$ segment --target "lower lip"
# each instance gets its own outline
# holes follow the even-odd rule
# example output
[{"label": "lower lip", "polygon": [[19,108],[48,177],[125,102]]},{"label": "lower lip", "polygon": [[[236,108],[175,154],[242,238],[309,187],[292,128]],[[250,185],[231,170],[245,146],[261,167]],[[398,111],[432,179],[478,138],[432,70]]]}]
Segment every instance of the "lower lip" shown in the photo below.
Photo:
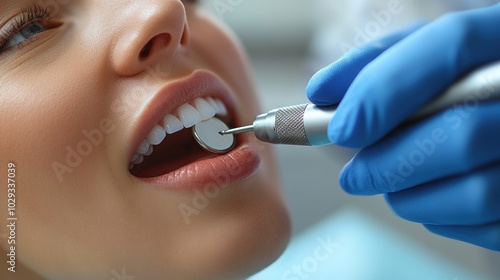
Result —
[{"label": "lower lip", "polygon": [[229,153],[212,158],[198,161],[182,167],[172,172],[153,178],[142,178],[141,180],[159,189],[174,190],[186,190],[216,188],[225,188],[237,182],[247,179],[255,174],[258,170],[261,164],[262,159],[256,148],[249,143],[245,143],[238,146]]}]

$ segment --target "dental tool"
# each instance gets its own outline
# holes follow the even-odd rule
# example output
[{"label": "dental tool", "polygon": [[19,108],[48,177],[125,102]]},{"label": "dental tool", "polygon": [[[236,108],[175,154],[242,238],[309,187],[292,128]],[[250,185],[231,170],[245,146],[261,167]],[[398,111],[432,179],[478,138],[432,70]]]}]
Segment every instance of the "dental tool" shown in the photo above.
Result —
[{"label": "dental tool", "polygon": [[[335,114],[337,106],[330,106],[322,107],[311,104],[302,104],[275,109],[264,114],[257,116],[252,125],[226,130],[219,131],[219,135],[231,135],[249,132],[254,132],[257,138],[262,141],[275,144],[280,144],[314,146],[318,146],[330,144],[327,133],[328,126]],[[412,116],[408,121],[415,121],[451,107],[456,104],[463,104],[469,102],[488,101],[486,100],[500,99],[500,62],[495,62],[472,72],[460,80],[439,96],[432,102]]]},{"label": "dental tool", "polygon": [[232,150],[236,143],[234,135],[222,135],[217,133],[222,130],[227,130],[229,127],[223,122],[219,119],[215,117],[210,119],[199,123],[194,126],[192,130],[193,135],[198,144],[205,149],[213,153],[220,154],[226,153]]}]

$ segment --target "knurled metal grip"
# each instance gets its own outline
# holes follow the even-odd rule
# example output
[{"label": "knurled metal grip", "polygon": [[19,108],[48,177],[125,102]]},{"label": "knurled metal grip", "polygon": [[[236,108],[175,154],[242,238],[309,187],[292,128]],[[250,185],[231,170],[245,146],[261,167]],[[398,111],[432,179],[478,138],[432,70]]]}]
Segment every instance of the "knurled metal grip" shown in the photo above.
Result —
[{"label": "knurled metal grip", "polygon": [[253,124],[254,131],[257,138],[262,141],[270,143],[281,144],[311,146],[318,146],[325,145],[330,143],[327,133],[328,125],[335,113],[336,106],[320,107],[310,104],[303,104],[275,109],[264,114],[257,116]]},{"label": "knurled metal grip", "polygon": [[308,105],[309,104],[301,104],[303,105],[298,105],[281,108],[276,112],[275,131],[279,141],[279,143],[283,144],[294,145],[302,145],[309,146],[311,145],[308,140],[304,123],[304,113]]}]

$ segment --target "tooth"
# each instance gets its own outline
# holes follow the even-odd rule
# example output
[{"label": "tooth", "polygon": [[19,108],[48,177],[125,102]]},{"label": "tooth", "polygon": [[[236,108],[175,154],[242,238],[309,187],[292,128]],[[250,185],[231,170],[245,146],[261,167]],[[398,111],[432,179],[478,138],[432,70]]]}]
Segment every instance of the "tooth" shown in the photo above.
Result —
[{"label": "tooth", "polygon": [[172,134],[179,131],[183,129],[184,127],[181,121],[176,117],[170,114],[168,114],[164,119],[164,127],[165,131],[169,134]]},{"label": "tooth", "polygon": [[129,170],[132,170],[133,169],[135,165],[131,163],[129,165]]},{"label": "tooth", "polygon": [[166,137],[166,133],[162,126],[156,125],[150,133],[147,138],[148,141],[153,145],[157,145],[161,143],[165,138]]},{"label": "tooth", "polygon": [[214,109],[217,113],[219,110],[219,106],[212,97],[207,97],[206,100]]},{"label": "tooth", "polygon": [[147,140],[149,139],[145,139],[141,144],[138,149],[137,152],[139,154],[145,154],[148,150],[151,145],[149,141]]},{"label": "tooth", "polygon": [[228,112],[226,107],[223,102],[217,99],[215,99],[216,104],[217,102],[218,108],[219,108],[218,113],[223,116],[227,115]]},{"label": "tooth", "polygon": [[197,98],[194,102],[195,107],[199,112],[204,120],[207,120],[215,116],[216,112],[214,108],[205,100],[201,98]]},{"label": "tooth", "polygon": [[227,110],[225,106],[221,101],[217,99],[213,99],[212,97],[208,97],[207,100],[210,104],[211,105],[212,105],[215,110],[217,114],[222,115],[227,115]]},{"label": "tooth", "polygon": [[153,151],[153,147],[154,146],[150,145],[148,151],[143,155],[147,156],[151,155]]},{"label": "tooth", "polygon": [[188,128],[193,126],[198,123],[202,122],[202,117],[198,111],[192,106],[189,104],[184,104],[178,108],[179,118],[185,127]]},{"label": "tooth", "polygon": [[134,155],[131,160],[131,162],[135,161],[139,159],[140,155],[141,154],[138,153],[134,154]]},{"label": "tooth", "polygon": [[136,160],[131,162],[132,164],[136,165],[142,163],[144,161],[144,157],[145,156],[141,155]]}]

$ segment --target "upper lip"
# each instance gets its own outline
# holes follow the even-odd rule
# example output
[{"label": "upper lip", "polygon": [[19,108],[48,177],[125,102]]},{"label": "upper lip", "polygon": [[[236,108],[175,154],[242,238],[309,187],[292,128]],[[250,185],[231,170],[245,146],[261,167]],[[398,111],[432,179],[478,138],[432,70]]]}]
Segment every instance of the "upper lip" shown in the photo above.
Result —
[{"label": "upper lip", "polygon": [[163,87],[150,99],[145,108],[139,115],[134,125],[134,131],[132,141],[130,141],[130,150],[129,150],[127,166],[138,147],[147,136],[154,126],[160,123],[164,116],[184,104],[192,101],[197,98],[210,96],[220,99],[226,106],[231,116],[234,111],[234,97],[231,93],[229,86],[224,83],[216,74],[207,70],[196,70],[186,77],[172,82]]}]

